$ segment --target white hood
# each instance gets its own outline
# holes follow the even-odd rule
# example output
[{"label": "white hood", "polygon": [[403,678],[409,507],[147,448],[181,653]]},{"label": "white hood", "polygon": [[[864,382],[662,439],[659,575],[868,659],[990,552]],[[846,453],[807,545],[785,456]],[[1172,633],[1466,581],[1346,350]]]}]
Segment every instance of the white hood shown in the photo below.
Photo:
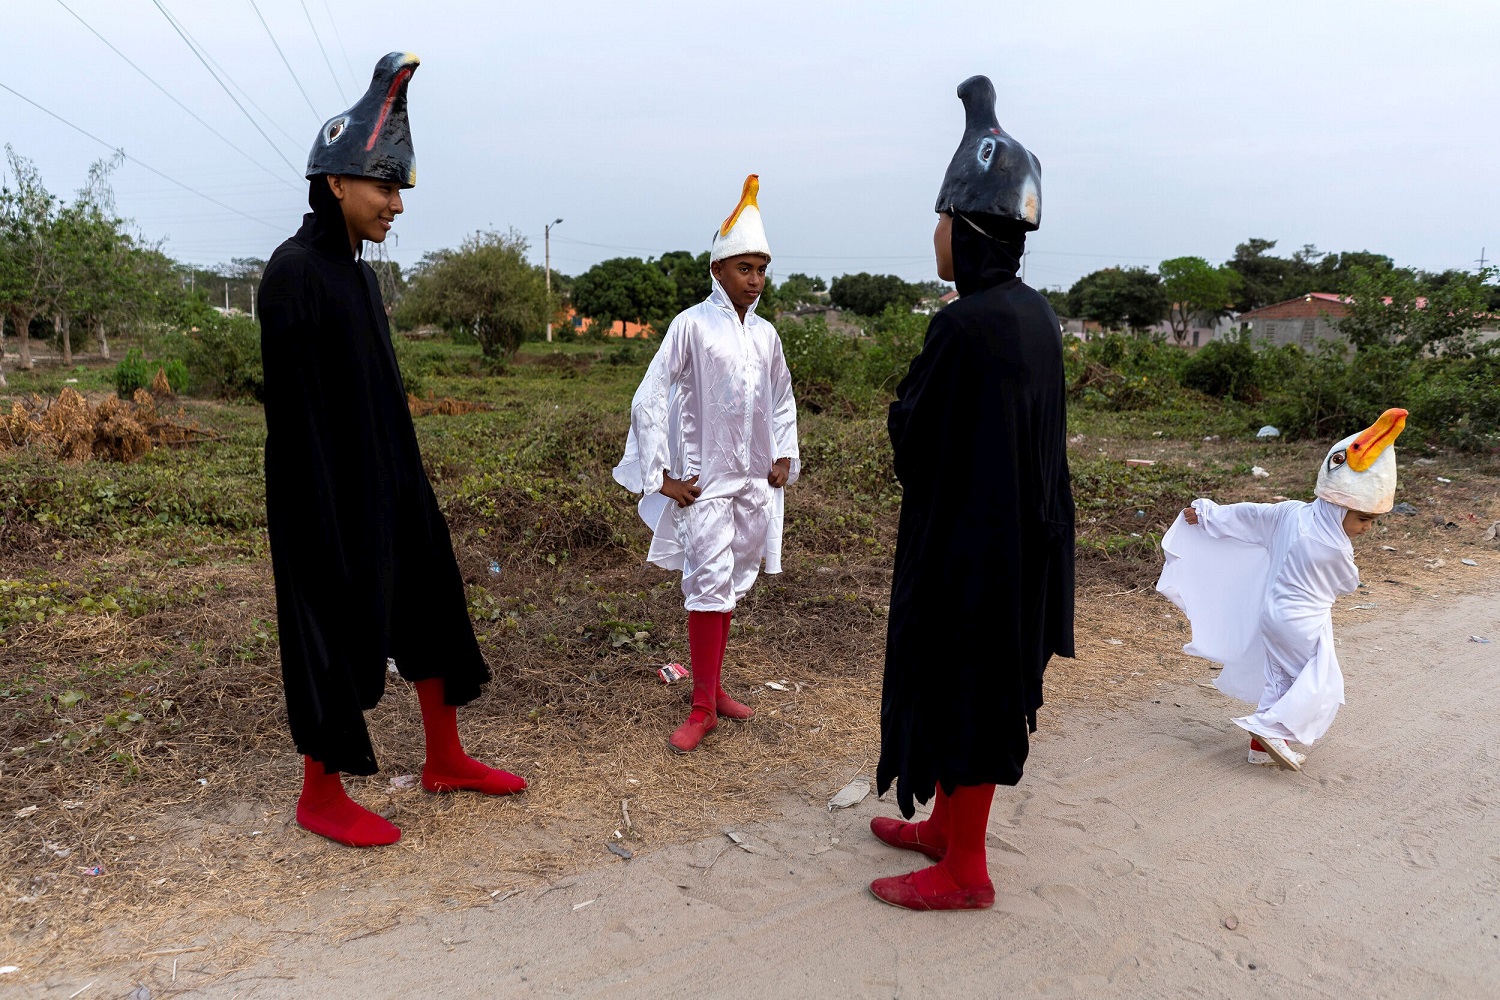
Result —
[{"label": "white hood", "polygon": [[769,259],[771,254],[757,202],[758,188],[758,175],[752,174],[745,179],[741,198],[733,213],[725,220],[715,236],[711,253],[711,262],[745,254],[761,254]]}]

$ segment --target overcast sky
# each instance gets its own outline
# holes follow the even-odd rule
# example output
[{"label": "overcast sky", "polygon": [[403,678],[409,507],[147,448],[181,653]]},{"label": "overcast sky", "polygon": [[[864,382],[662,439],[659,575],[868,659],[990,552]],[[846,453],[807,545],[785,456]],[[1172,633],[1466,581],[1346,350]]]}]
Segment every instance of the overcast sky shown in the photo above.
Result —
[{"label": "overcast sky", "polygon": [[[410,50],[424,60],[409,89],[419,184],[408,196],[391,256],[405,265],[476,230],[516,228],[532,239],[540,262],[543,224],[561,215],[552,243],[553,266],[573,274],[606,257],[702,249],[736,202],[744,174],[757,171],[776,273],[869,271],[931,280],[932,203],[964,121],[954,87],[975,72],[995,80],[1001,124],[1041,159],[1045,210],[1026,265],[1032,285],[1065,287],[1088,270],[1191,254],[1222,262],[1248,236],[1275,239],[1286,253],[1310,242],[1326,250],[1373,250],[1422,269],[1473,268],[1482,248],[1500,258],[1500,129],[1495,128],[1500,4],[1494,0],[1233,2],[900,2],[535,3],[356,0],[254,0],[297,75],[289,75],[249,0],[160,0],[267,116],[247,106],[273,142],[261,138],[150,0],[63,0],[88,24],[243,151],[238,154],[159,92],[55,0],[3,0],[1,82],[147,164],[263,222],[237,216],[127,162],[114,178],[120,212],[179,259],[202,263],[268,254],[297,225],[307,194],[301,171],[320,122],[353,104],[384,52]],[[105,149],[0,89],[0,138],[37,163],[50,189],[70,196]]]}]

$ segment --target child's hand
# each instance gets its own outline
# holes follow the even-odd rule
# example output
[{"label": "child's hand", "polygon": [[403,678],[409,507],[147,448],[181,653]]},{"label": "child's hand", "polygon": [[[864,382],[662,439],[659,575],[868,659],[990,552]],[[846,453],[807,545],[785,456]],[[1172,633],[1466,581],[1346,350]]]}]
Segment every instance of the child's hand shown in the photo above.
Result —
[{"label": "child's hand", "polygon": [[689,479],[677,480],[671,477],[663,470],[663,482],[660,492],[677,503],[680,508],[684,508],[693,504],[702,491],[701,487],[696,486],[699,477],[695,475]]},{"label": "child's hand", "polygon": [[773,465],[768,477],[768,483],[774,488],[781,488],[785,486],[790,474],[790,458],[779,458]]},{"label": "child's hand", "polygon": [[1188,507],[1183,509],[1183,515],[1187,523],[1194,525],[1200,524],[1200,520],[1196,509],[1192,507]]}]

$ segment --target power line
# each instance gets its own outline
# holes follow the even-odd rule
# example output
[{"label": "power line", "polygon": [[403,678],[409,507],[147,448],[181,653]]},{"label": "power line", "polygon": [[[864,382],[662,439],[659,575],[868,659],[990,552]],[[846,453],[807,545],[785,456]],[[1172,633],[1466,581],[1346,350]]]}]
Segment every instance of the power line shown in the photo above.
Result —
[{"label": "power line", "polygon": [[182,24],[169,14],[169,18],[208,61],[240,94],[271,126],[296,147],[301,145],[301,140],[294,137],[279,125],[276,121],[228,72]]},{"label": "power line", "polygon": [[331,62],[306,4],[305,0],[300,0],[301,6],[329,72],[344,102],[348,103],[347,97],[335,73]]},{"label": "power line", "polygon": [[284,177],[264,165],[236,145],[167,90],[127,56],[61,0],[57,0],[60,6],[77,20],[96,37],[169,99],[201,125],[239,154],[284,185],[295,190],[295,186],[286,181]]},{"label": "power line", "polygon": [[250,5],[262,24],[275,49],[314,116],[316,125],[321,126],[322,119],[301,82],[280,46],[254,0],[249,0]]},{"label": "power line", "polygon": [[216,199],[174,178],[128,154],[121,148],[102,139],[22,94],[18,91],[0,81],[0,88],[5,90],[63,124],[105,147],[117,152],[127,160],[171,183],[222,208],[246,219],[282,232],[284,227],[253,216]]},{"label": "power line", "polygon": [[185,26],[160,3],[154,0],[169,22],[188,43],[190,48],[201,61],[206,59],[212,71],[229,83],[250,106],[256,110],[268,124],[296,147],[300,146],[301,141],[283,129],[271,115],[254,98],[208,51]]},{"label": "power line", "polygon": [[159,0],[151,0],[188,47],[256,130],[274,150],[279,158],[294,172],[301,174],[285,156],[229,89],[203,56],[188,38],[184,31],[166,10]]},{"label": "power line", "polygon": [[355,72],[350,61],[335,19],[329,7],[328,0],[322,0],[324,8],[336,37],[352,82],[358,86],[358,76]]}]

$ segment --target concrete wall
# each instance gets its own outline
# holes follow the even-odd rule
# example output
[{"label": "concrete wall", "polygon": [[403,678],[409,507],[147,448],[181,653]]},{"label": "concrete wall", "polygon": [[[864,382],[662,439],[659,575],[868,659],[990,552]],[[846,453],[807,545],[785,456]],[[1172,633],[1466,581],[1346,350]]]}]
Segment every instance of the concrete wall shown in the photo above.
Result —
[{"label": "concrete wall", "polygon": [[1278,347],[1288,344],[1296,344],[1306,349],[1313,349],[1320,341],[1341,340],[1342,336],[1335,327],[1331,318],[1325,315],[1316,317],[1275,319],[1256,319],[1249,323],[1252,342],[1258,346]]}]

